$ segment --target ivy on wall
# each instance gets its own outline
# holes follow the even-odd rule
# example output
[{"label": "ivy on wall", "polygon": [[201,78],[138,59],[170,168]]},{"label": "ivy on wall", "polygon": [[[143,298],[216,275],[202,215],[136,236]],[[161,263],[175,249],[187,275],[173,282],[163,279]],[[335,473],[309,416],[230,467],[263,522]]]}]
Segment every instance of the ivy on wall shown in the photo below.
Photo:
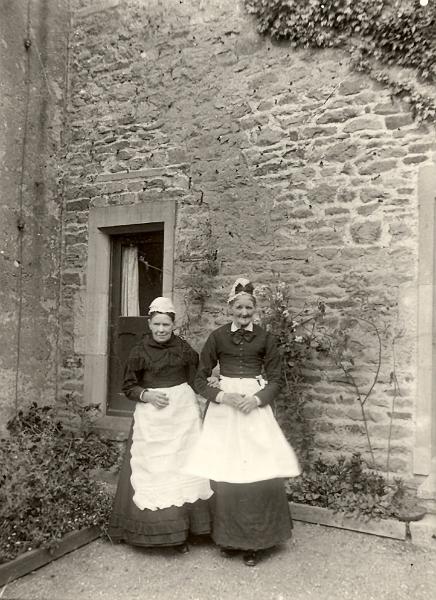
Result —
[{"label": "ivy on wall", "polygon": [[[393,94],[408,101],[414,116],[422,120],[433,120],[436,116],[436,103],[431,94],[421,93],[417,84],[433,85],[436,77],[436,2],[432,1],[423,7],[419,0],[306,0],[244,0],[247,11],[257,18],[259,32],[277,40],[289,40],[293,48],[323,48],[344,47],[351,53],[351,65],[358,71],[365,72],[374,79],[390,87]],[[412,70],[406,82],[391,75],[392,67],[401,67]]]}]

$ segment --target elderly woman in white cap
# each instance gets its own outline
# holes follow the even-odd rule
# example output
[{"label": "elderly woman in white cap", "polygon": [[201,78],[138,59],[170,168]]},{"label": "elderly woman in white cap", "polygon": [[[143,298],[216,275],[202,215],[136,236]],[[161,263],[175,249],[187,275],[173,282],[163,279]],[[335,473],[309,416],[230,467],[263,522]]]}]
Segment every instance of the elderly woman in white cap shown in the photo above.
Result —
[{"label": "elderly woman in white cap", "polygon": [[[282,543],[291,536],[292,523],[283,478],[297,476],[300,472],[296,455],[284,436],[274,417],[270,404],[279,391],[282,379],[280,355],[273,335],[252,322],[256,306],[253,286],[247,279],[238,279],[233,286],[228,301],[231,322],[217,329],[210,334],[200,355],[200,362],[195,381],[195,390],[207,399],[208,406],[200,439],[190,455],[185,469],[189,472],[211,480],[214,493],[212,500],[213,516],[212,538],[221,548],[223,554],[229,555],[242,551],[245,564],[253,567],[259,559],[258,551]],[[209,382],[212,371],[218,363],[220,371],[219,388]]]},{"label": "elderly woman in white cap", "polygon": [[174,334],[175,309],[169,298],[159,297],[152,302],[149,309],[149,333],[132,350],[126,363],[123,390],[127,397],[136,403],[132,427],[114,501],[108,532],[111,540],[142,546],[175,546],[183,553],[189,550],[187,543],[189,534],[199,535],[210,533],[210,514],[207,500],[212,494],[208,479],[180,472],[186,457],[200,436],[200,416],[194,391],[191,386],[198,363],[198,354],[183,340]]}]

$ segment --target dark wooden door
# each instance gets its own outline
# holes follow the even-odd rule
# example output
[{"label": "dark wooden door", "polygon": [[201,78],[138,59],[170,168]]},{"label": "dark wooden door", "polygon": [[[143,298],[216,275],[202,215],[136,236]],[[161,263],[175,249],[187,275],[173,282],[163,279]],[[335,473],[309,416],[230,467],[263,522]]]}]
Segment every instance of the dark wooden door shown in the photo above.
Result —
[{"label": "dark wooden door", "polygon": [[[134,408],[134,404],[125,397],[121,390],[125,365],[126,361],[131,350],[149,330],[147,314],[150,303],[156,297],[162,295],[163,271],[163,228],[156,223],[153,230],[129,234],[111,235],[112,248],[111,261],[111,288],[109,331],[108,386],[107,415],[129,416]],[[122,255],[123,249],[127,246],[137,247],[138,259],[138,286],[139,316],[124,316],[121,297],[123,268]]]}]

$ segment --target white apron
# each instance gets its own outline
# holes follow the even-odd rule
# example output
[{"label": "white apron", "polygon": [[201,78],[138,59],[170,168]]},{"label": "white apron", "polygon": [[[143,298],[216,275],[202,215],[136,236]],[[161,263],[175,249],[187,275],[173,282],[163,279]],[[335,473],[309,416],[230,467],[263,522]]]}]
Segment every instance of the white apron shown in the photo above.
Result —
[{"label": "white apron", "polygon": [[[278,424],[269,405],[257,408],[247,414],[227,405],[210,402],[207,411],[200,438],[190,455],[183,469],[184,471],[219,482],[246,483],[278,478],[294,477],[300,474],[298,460],[294,451],[287,441]],[[220,377],[220,389],[225,392],[232,392],[253,396],[260,389],[258,380],[254,378],[236,378]]]},{"label": "white apron", "polygon": [[152,404],[138,402],[135,409],[131,453],[131,483],[134,491],[133,500],[138,508],[154,510],[191,503],[199,499],[208,499],[213,493],[207,479],[181,472],[181,467],[200,436],[200,418],[194,390],[186,383],[167,388],[156,388],[156,390],[166,393],[169,399],[169,405],[162,409],[155,408]]}]

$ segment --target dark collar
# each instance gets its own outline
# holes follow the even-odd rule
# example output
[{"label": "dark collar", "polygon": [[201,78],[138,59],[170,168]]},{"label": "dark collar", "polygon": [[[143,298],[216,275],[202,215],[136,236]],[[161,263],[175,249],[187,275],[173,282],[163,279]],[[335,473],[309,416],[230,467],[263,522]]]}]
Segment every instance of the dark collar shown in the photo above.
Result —
[{"label": "dark collar", "polygon": [[144,340],[144,344],[149,347],[159,349],[163,349],[172,348],[177,346],[177,338],[173,333],[169,340],[164,342],[157,342],[153,337],[151,333],[146,335]]},{"label": "dark collar", "polygon": [[228,333],[230,336],[233,343],[237,345],[241,344],[242,342],[249,343],[253,340],[256,335],[255,327],[253,324],[253,329],[248,330],[242,327],[232,331],[231,323],[228,329]]}]

